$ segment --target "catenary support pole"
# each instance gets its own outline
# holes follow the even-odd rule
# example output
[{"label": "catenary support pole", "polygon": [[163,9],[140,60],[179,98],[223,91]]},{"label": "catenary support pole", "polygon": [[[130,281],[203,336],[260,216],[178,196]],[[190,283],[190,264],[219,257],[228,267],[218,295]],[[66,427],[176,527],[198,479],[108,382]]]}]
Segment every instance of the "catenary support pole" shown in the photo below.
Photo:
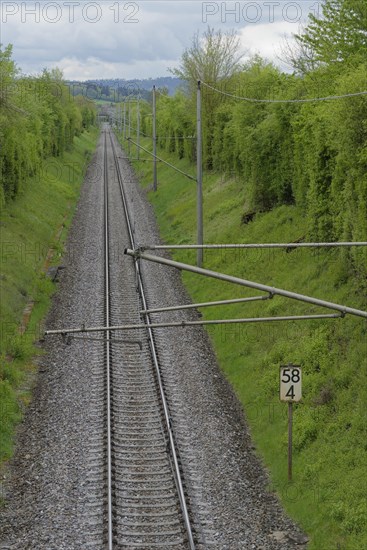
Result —
[{"label": "catenary support pole", "polygon": [[157,144],[156,129],[156,89],[154,84],[153,89],[153,93],[152,97],[153,103],[153,126],[152,130],[153,150],[153,190],[157,192],[157,165],[156,148]]},{"label": "catenary support pole", "polygon": [[126,97],[124,100],[123,123],[123,137],[125,141],[126,139]]},{"label": "catenary support pole", "polygon": [[[197,245],[203,245],[203,202],[202,179],[202,132],[201,109],[201,84],[198,80],[197,87]],[[197,266],[202,268],[203,260],[203,249],[197,249]]]},{"label": "catenary support pole", "polygon": [[131,144],[130,140],[131,136],[131,102],[129,99],[128,104],[128,156],[130,157],[131,148]]},{"label": "catenary support pole", "polygon": [[136,132],[137,138],[137,149],[136,153],[137,159],[138,161],[140,158],[140,111],[139,96],[137,99],[137,110],[136,114],[137,118],[137,128]]}]

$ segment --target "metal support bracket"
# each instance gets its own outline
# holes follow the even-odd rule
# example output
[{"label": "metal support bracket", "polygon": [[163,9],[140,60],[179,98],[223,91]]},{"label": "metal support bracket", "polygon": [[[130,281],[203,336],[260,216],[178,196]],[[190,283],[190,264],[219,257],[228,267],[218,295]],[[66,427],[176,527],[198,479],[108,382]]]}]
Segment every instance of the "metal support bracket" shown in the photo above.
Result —
[{"label": "metal support bracket", "polygon": [[338,311],[345,314],[349,314],[365,318],[367,318],[367,312],[362,310],[357,309],[316,298],[301,294],[262,284],[214,271],[175,261],[149,254],[143,253],[138,249],[135,250],[125,249],[125,254],[130,256],[165,265],[190,272],[198,274],[254,289],[289,298]]}]

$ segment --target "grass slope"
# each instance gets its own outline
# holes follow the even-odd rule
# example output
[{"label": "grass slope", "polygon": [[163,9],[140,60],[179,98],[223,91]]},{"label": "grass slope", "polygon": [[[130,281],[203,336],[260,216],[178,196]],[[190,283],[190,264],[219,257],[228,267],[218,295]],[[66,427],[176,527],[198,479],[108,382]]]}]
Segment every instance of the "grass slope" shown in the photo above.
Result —
[{"label": "grass slope", "polygon": [[[218,326],[209,331],[221,366],[243,405],[257,450],[269,470],[272,490],[278,493],[287,512],[300,523],[310,537],[309,550],[359,550],[367,547],[366,502],[366,419],[365,414],[366,392],[366,323],[362,318],[348,317],[344,319]],[[357,280],[349,270],[341,267],[340,256],[343,252],[332,250],[299,249],[289,252],[274,250],[260,250],[205,252],[204,267],[252,280],[366,310],[363,281]],[[246,202],[243,183],[217,175],[206,175],[204,183],[204,238],[206,243],[253,242],[291,242],[303,236],[306,230],[302,212],[294,206],[282,206],[270,212],[256,215],[253,221],[245,225],[241,221]],[[161,163],[158,168],[159,187],[157,194],[149,190],[148,195],[155,208],[163,240],[175,244],[194,243],[196,238],[196,184]],[[303,401],[294,407],[294,479],[292,483],[287,482],[287,404],[279,402],[279,366],[291,362],[303,367]],[[267,301],[203,309],[204,319],[331,312],[313,306],[279,297]],[[218,281],[183,272],[183,280],[195,302],[255,295],[259,293]],[[151,163],[134,163],[143,186],[151,189],[152,180]],[[194,175],[196,169],[187,162],[161,152],[165,158],[184,171]],[[195,252],[173,252],[173,258],[195,264]]]},{"label": "grass slope", "polygon": [[[32,358],[40,351],[33,345],[42,332],[42,321],[48,309],[55,285],[46,274],[48,264],[57,265],[60,261],[64,243],[78,197],[86,165],[95,147],[98,133],[96,128],[74,139],[74,149],[59,158],[49,158],[44,161],[40,175],[28,181],[23,194],[17,197],[15,201],[2,210],[0,223],[1,239],[0,259],[1,263],[0,290],[1,303],[0,378],[0,464],[11,456],[13,444],[14,430],[22,415],[22,411],[31,398],[29,382],[36,370]],[[19,326],[26,323],[30,317],[24,334],[19,333]]]}]

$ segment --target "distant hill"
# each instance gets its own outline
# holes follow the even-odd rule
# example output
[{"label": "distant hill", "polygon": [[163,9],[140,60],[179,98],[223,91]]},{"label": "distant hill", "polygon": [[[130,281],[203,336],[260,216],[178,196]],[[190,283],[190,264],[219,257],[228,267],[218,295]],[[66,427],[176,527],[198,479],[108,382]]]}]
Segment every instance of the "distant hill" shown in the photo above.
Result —
[{"label": "distant hill", "polygon": [[177,88],[183,85],[183,81],[175,77],[158,77],[156,78],[130,80],[124,79],[92,79],[84,82],[74,81],[68,81],[67,84],[69,85],[72,95],[83,95],[93,99],[100,99],[113,102],[122,101],[127,97],[140,95],[143,99],[150,100],[152,89],[154,85],[160,89],[165,89],[169,95],[173,95]]}]

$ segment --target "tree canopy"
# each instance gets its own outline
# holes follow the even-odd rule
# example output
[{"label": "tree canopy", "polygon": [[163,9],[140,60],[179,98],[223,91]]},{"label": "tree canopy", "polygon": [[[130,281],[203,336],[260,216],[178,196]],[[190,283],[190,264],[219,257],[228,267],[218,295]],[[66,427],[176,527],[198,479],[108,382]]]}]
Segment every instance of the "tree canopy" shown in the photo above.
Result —
[{"label": "tree canopy", "polygon": [[22,76],[12,57],[12,46],[8,45],[4,48],[0,47],[0,204],[13,199],[27,184],[27,178],[39,172],[42,159],[51,156],[58,156],[71,146],[74,138],[95,121],[95,108],[92,102],[81,96],[74,98],[70,95],[68,87],[64,84],[61,71],[57,69],[50,71],[44,70],[42,74],[36,78]]},{"label": "tree canopy", "polygon": [[366,59],[367,53],[367,6],[366,2],[359,0],[324,0],[321,17],[311,14],[309,19],[309,23],[302,34],[296,35],[298,43],[314,52],[316,59],[320,62],[328,64],[335,63],[342,63],[354,58]]},{"label": "tree canopy", "polygon": [[[191,48],[184,53],[180,70],[177,74],[191,82],[198,77],[210,82],[219,78],[216,91],[204,87],[202,95],[203,147],[204,170],[223,172],[241,180],[245,192],[244,213],[266,211],[283,204],[294,204],[301,208],[307,221],[308,239],[317,241],[340,240],[367,240],[367,95],[353,97],[349,95],[366,90],[367,59],[366,48],[367,24],[364,5],[353,0],[325,0],[321,17],[312,16],[309,24],[298,38],[301,56],[308,52],[310,63],[299,67],[294,74],[283,73],[274,65],[256,57],[239,67],[236,47],[232,51],[232,73],[221,71],[221,63],[209,54],[211,41],[200,42],[197,34]],[[185,94],[179,93],[172,99],[159,100],[157,105],[158,135],[169,136],[168,140],[159,139],[159,146],[195,161],[195,145],[190,136],[196,135],[195,120],[196,108],[192,93]],[[366,272],[366,250],[354,248],[345,253],[346,269],[353,269],[364,279]],[[278,103],[271,100],[297,100],[326,97],[331,95],[346,96],[332,101],[318,101],[307,103]],[[268,104],[240,100],[238,96],[268,100]]]},{"label": "tree canopy", "polygon": [[240,61],[244,55],[240,51],[240,41],[235,31],[222,32],[220,29],[216,31],[212,28],[208,27],[201,38],[199,31],[194,35],[192,45],[182,53],[180,68],[170,70],[174,75],[187,82],[196,84],[197,80],[201,80],[210,83],[216,83],[220,80],[227,79],[240,69]]}]

